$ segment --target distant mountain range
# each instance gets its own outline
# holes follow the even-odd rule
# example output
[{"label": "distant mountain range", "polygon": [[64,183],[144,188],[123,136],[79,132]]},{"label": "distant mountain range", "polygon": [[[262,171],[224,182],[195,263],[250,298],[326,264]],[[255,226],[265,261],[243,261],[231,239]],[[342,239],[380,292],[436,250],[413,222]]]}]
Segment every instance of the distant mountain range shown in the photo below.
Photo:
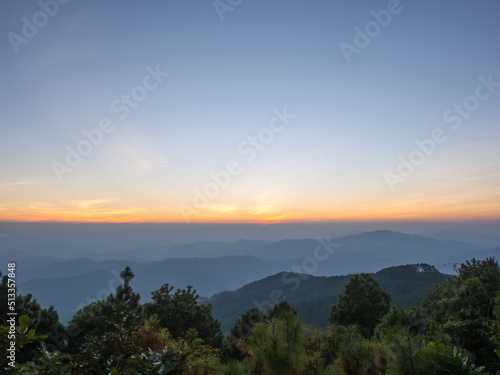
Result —
[{"label": "distant mountain range", "polygon": [[365,272],[374,272],[388,267],[411,263],[427,263],[435,266],[443,272],[453,272],[450,264],[462,262],[473,257],[480,259],[500,255],[500,247],[492,248],[451,240],[440,240],[422,236],[389,231],[376,231],[351,235],[333,239],[302,239],[275,241],[241,240],[233,243],[205,241],[167,247],[152,247],[113,253],[97,252],[81,243],[73,244],[64,241],[44,242],[9,249],[0,252],[1,267],[5,267],[8,261],[16,261],[18,265],[16,270],[19,289],[22,294],[31,293],[46,308],[52,303],[60,313],[61,321],[66,321],[76,312],[76,308],[96,298],[104,298],[106,294],[112,292],[122,280],[116,275],[127,265],[131,267],[136,276],[131,283],[134,289],[141,294],[143,302],[149,300],[151,291],[158,289],[164,282],[181,289],[191,284],[204,298],[221,292],[235,290],[250,282],[286,271],[323,276],[334,276]]},{"label": "distant mountain range", "polygon": [[463,231],[449,230],[440,230],[442,231],[437,231],[420,233],[420,235],[431,238],[441,240],[453,240],[476,245],[487,248],[495,248],[500,247],[500,235],[496,235]]},{"label": "distant mountain range", "polygon": [[[275,259],[286,259],[303,258],[313,251],[317,244],[316,239],[296,239],[276,241],[242,240],[231,242],[198,241],[190,243],[164,246],[151,246],[135,247],[125,251],[115,251],[116,246],[105,247],[105,244],[95,245],[96,239],[92,237],[86,242],[80,236],[78,241],[72,242],[68,240],[37,241],[28,245],[6,247],[4,243],[0,249],[0,259],[23,261],[34,258],[49,257],[65,260],[84,258],[96,261],[109,260],[129,260],[137,262],[146,262],[165,259],[170,257],[181,258],[191,258],[195,257],[206,258],[239,255],[250,255],[264,260]],[[458,231],[439,231],[418,235],[414,235],[382,230],[383,231],[363,232],[339,237],[332,240],[340,245],[336,253],[349,252],[358,252],[369,247],[372,254],[382,249],[384,254],[378,254],[384,256],[387,249],[398,255],[402,252],[412,252],[412,247],[420,251],[426,248],[440,246],[445,242],[449,242],[448,247],[457,245],[457,252],[468,251],[487,250],[500,247],[500,236]],[[446,253],[447,249],[443,248],[439,253]],[[8,236],[9,240],[15,236]]]},{"label": "distant mountain range", "polygon": [[42,256],[57,258],[61,260],[66,260],[84,258],[97,261],[106,260],[130,260],[138,262],[142,262],[165,259],[169,257],[183,258],[202,257],[217,257],[235,255],[245,255],[245,250],[272,243],[271,241],[249,240],[240,240],[234,243],[222,242],[200,241],[187,244],[167,246],[163,247],[140,247],[125,251],[95,251],[93,245],[82,243],[74,243],[67,241],[45,241],[33,244],[15,247],[6,251],[1,251],[0,255],[2,258],[20,261]]}]

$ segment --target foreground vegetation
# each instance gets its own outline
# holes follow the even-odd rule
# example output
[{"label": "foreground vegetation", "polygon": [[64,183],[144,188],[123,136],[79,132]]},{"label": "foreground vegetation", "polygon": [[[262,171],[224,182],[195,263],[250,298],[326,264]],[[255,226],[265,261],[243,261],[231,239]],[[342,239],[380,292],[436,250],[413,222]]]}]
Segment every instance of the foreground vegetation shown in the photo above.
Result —
[{"label": "foreground vegetation", "polygon": [[[322,331],[304,324],[293,307],[286,302],[281,302],[268,311],[250,310],[242,314],[227,337],[222,334],[219,322],[213,318],[210,305],[199,304],[196,292],[191,288],[174,290],[167,283],[154,293],[152,303],[139,304],[140,297],[128,284],[134,275],[128,266],[121,274],[124,281],[108,299],[90,304],[81,309],[66,326],[61,326],[54,308],[44,309],[29,295],[16,297],[16,306],[19,317],[16,322],[16,367],[11,366],[5,354],[0,359],[2,373],[25,374],[226,374],[307,375],[336,374],[340,375],[377,374],[397,375],[438,374],[500,374],[500,270],[497,260],[490,258],[484,261],[471,260],[457,267],[457,277],[450,278],[430,291],[420,307],[401,310],[391,305],[391,298],[371,275],[363,274],[352,277],[338,301],[331,309],[328,329]],[[7,319],[7,278],[3,277],[0,289],[1,326],[0,335],[2,353],[8,353],[10,343]]]}]

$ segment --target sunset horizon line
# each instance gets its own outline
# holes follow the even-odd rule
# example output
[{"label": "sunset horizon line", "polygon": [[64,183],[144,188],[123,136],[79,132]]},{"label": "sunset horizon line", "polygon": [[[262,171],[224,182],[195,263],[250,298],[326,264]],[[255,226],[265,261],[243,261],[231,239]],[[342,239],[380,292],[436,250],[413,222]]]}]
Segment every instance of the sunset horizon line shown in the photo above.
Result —
[{"label": "sunset horizon line", "polygon": [[390,217],[392,218],[356,219],[352,218],[348,219],[331,219],[319,220],[295,219],[275,221],[243,220],[221,221],[217,220],[211,221],[192,221],[188,223],[183,221],[151,220],[125,220],[121,221],[117,220],[20,220],[4,219],[0,220],[0,224],[5,223],[31,223],[78,224],[168,224],[199,225],[222,224],[226,225],[233,224],[242,224],[246,225],[253,224],[269,225],[276,224],[317,224],[340,223],[395,223],[399,222],[414,223],[430,223],[434,222],[439,223],[466,223],[489,222],[500,222],[500,217],[485,217],[487,218],[470,217],[454,218],[456,217],[444,218],[406,218]]}]

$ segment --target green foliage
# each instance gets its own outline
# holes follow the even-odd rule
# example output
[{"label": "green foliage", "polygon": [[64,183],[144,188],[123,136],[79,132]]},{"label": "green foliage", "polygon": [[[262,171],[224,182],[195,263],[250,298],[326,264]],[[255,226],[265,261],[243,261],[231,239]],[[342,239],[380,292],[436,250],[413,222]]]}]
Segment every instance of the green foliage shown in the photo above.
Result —
[{"label": "green foliage", "polygon": [[223,336],[220,327],[220,322],[213,318],[211,311],[212,309],[211,305],[199,304],[198,301],[199,297],[194,289],[190,286],[185,289],[178,289],[172,294],[173,287],[168,284],[164,284],[159,290],[152,292],[153,303],[149,303],[145,304],[145,309],[148,316],[156,314],[159,320],[160,325],[167,328],[174,337],[182,338],[189,329],[196,329],[200,338],[213,347],[223,348]]},{"label": "green foliage", "polygon": [[337,338],[339,347],[336,360],[333,367],[337,369],[337,371],[347,375],[377,374],[379,370],[376,364],[376,344],[362,336],[360,327],[355,325],[349,326],[336,326],[332,327],[332,334]]},{"label": "green foliage", "polygon": [[458,276],[434,288],[428,295],[422,304],[425,314],[438,323],[442,325],[442,330],[451,336],[454,344],[472,353],[477,363],[484,364],[489,371],[500,371],[500,359],[497,353],[500,351],[500,343],[497,339],[499,330],[498,318],[495,313],[498,309],[496,297],[500,291],[500,269],[497,261],[493,258],[489,258],[484,261],[473,259],[462,264],[457,268]]},{"label": "green foliage", "polygon": [[68,324],[67,328],[72,334],[73,338],[70,344],[71,349],[75,351],[79,350],[84,341],[84,336],[99,336],[105,333],[108,327],[108,325],[103,316],[112,316],[112,305],[103,300],[100,300],[85,306],[76,313]]},{"label": "green foliage", "polygon": [[128,283],[134,276],[128,265],[120,274],[124,280],[124,285],[119,285],[116,290],[115,294],[109,295],[106,300],[100,300],[85,306],[76,313],[68,324],[67,331],[72,338],[70,341],[68,351],[74,353],[79,351],[85,340],[85,338],[90,336],[99,337],[105,334],[109,327],[108,323],[110,319],[115,321],[120,318],[115,314],[121,310],[122,306],[126,305],[132,315],[136,316],[136,322],[138,325],[144,316],[143,307],[140,303],[140,295],[132,290]]},{"label": "green foliage", "polygon": [[280,316],[285,312],[289,311],[292,315],[297,315],[297,310],[286,301],[285,300],[281,300],[278,304],[274,305],[271,309],[269,309],[267,313],[267,317],[268,319],[272,319]]},{"label": "green foliage", "polygon": [[370,337],[373,333],[375,327],[389,310],[390,306],[391,296],[381,288],[377,281],[370,274],[362,274],[353,276],[345,288],[345,295],[339,297],[339,303],[332,307],[330,319],[331,324],[349,325],[356,324],[360,326],[361,332],[365,337]]},{"label": "green foliage", "polygon": [[448,280],[444,283],[435,287],[427,296],[423,302],[423,306],[427,313],[437,321],[444,322],[450,319],[456,318],[465,319],[474,319],[479,318],[492,319],[495,305],[494,300],[496,294],[500,289],[500,271],[498,263],[494,258],[489,258],[484,261],[473,259],[462,264],[457,268],[458,277]]},{"label": "green foliage", "polygon": [[381,320],[374,332],[376,337],[379,338],[384,335],[384,333],[393,329],[400,329],[404,328],[408,329],[413,333],[420,333],[425,334],[429,328],[429,321],[421,308],[415,308],[415,307],[404,310],[399,309],[395,306],[392,306],[389,311]]},{"label": "green foliage", "polygon": [[254,308],[241,315],[231,330],[227,338],[228,351],[231,358],[233,358],[241,360],[245,358],[246,353],[247,339],[252,333],[254,326],[258,323],[262,323],[267,317],[268,315],[255,308]]},{"label": "green foliage", "polygon": [[223,371],[222,369],[224,375],[254,375],[253,366],[247,362],[241,362],[236,360],[232,360],[226,364],[223,368]]},{"label": "green foliage", "polygon": [[123,286],[118,286],[116,295],[112,294],[105,300],[97,301],[85,306],[76,313],[68,324],[67,330],[72,338],[69,344],[69,352],[76,352],[80,350],[85,338],[91,336],[100,337],[108,331],[109,327],[109,320],[116,320],[120,318],[115,314],[120,310],[122,306],[126,305],[130,312],[135,316],[138,324],[143,318],[142,307],[139,303],[140,296],[132,291],[125,295]]},{"label": "green foliage", "polygon": [[178,349],[183,353],[188,352],[187,363],[189,370],[185,373],[194,375],[215,374],[221,374],[222,368],[219,356],[220,350],[205,344],[203,340],[198,337],[198,332],[194,329],[189,329],[182,340],[181,338],[177,344],[176,343]]},{"label": "green foliage", "polygon": [[251,336],[252,330],[256,323],[262,323],[266,318],[266,314],[255,308],[254,308],[241,315],[238,319],[234,326],[231,330],[230,335],[236,339]]},{"label": "green foliage", "polygon": [[[0,325],[0,350],[2,353],[0,360],[0,368],[4,374],[17,374],[20,368],[20,364],[25,362],[25,359],[21,357],[21,354],[26,351],[26,348],[39,343],[47,337],[38,335],[32,327],[34,322],[26,315],[21,315],[17,320],[16,324],[14,325],[9,324],[8,326]],[[13,349],[14,353],[14,358],[10,357]]]},{"label": "green foliage", "polygon": [[401,329],[396,332],[392,332],[385,339],[391,350],[392,359],[389,364],[388,374],[395,375],[441,375],[448,374],[461,375],[478,374],[483,373],[484,367],[477,367],[473,364],[471,355],[467,353],[463,350],[453,346],[449,337],[441,333],[435,333],[430,336],[425,336],[421,334],[415,334],[408,329]]},{"label": "green foliage", "polygon": [[304,334],[304,328],[302,325],[301,320],[292,310],[288,309],[269,321],[255,325],[252,335],[249,340],[250,346],[250,353],[252,353],[255,359],[257,367],[262,366],[266,373],[280,375],[300,375],[304,373],[306,354],[304,343],[305,339]]},{"label": "green foliage", "polygon": [[184,339],[174,341],[164,329],[157,332],[161,340],[161,346],[157,351],[146,345],[157,322],[154,316],[142,326],[138,325],[138,318],[130,308],[128,300],[123,303],[111,305],[113,319],[108,315],[103,318],[108,326],[103,335],[86,337],[85,342],[78,353],[68,354],[44,351],[43,357],[22,367],[20,372],[30,374],[76,374],[80,375],[121,374],[184,374],[196,375],[209,374],[221,374],[221,366],[218,350],[204,344],[195,330],[189,330],[186,334]]},{"label": "green foliage", "polygon": [[[231,359],[223,364],[224,344],[219,322],[212,317],[210,305],[199,304],[197,294],[191,287],[174,291],[167,283],[153,293],[153,302],[143,305],[128,283],[134,275],[130,269],[123,271],[124,284],[105,300],[86,306],[75,315],[65,331],[72,337],[70,351],[62,352],[46,345],[44,336],[37,336],[35,329],[59,329],[53,322],[58,316],[54,308],[44,311],[30,295],[20,299],[22,309],[35,317],[21,316],[12,329],[16,334],[15,350],[17,364],[12,369],[5,355],[0,360],[1,372],[7,374],[118,375],[127,374],[252,375],[421,375],[456,375],[493,374],[500,370],[500,274],[498,264],[493,258],[485,261],[472,260],[457,267],[458,276],[449,279],[429,293],[422,308],[389,308],[390,297],[370,275],[363,274],[353,277],[345,287],[345,293],[332,308],[330,330],[325,333],[304,325],[294,306],[284,301],[264,312],[253,308],[240,316],[228,337]],[[0,351],[8,352],[10,327],[3,324],[0,328]],[[406,266],[414,278],[417,273],[440,275],[435,269],[417,266]],[[387,269],[385,277],[406,279],[399,269]],[[41,353],[39,358],[22,357],[34,348]],[[5,293],[6,284],[2,283],[0,294]]]}]

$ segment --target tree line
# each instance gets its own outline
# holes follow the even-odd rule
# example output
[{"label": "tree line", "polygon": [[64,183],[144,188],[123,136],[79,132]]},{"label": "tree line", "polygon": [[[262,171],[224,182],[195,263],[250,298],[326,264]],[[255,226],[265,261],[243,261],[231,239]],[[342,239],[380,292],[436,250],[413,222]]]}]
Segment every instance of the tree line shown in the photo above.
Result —
[{"label": "tree line", "polygon": [[[262,375],[369,375],[500,374],[500,267],[494,257],[483,260],[472,259],[456,267],[457,276],[449,278],[429,292],[420,307],[401,309],[391,305],[391,297],[370,274],[359,274],[352,277],[335,305],[331,306],[328,330],[322,330],[304,323],[293,306],[283,301],[266,311],[252,309],[242,314],[227,335],[223,335],[219,321],[213,317],[211,304],[199,304],[199,297],[193,288],[175,289],[167,283],[152,293],[152,302],[141,304],[139,294],[133,291],[130,282],[135,276],[128,266],[121,273],[123,283],[106,299],[91,303],[78,311],[67,325],[63,326],[54,307],[43,309],[31,295],[16,295],[17,322],[16,327],[16,366],[12,369],[5,354],[0,357],[2,373],[22,374],[115,375],[121,374]],[[7,277],[3,276],[0,288],[0,350],[6,354],[9,345],[7,317]]]}]

